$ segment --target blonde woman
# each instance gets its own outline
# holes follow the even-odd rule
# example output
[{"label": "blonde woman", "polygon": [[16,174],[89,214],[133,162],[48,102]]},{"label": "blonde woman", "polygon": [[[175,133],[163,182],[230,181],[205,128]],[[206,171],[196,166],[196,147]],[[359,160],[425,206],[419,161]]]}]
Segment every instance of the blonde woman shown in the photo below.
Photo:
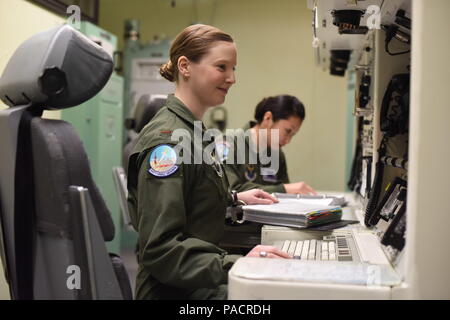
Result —
[{"label": "blonde woman", "polygon": [[[139,267],[136,285],[136,299],[226,299],[228,271],[239,255],[231,255],[216,246],[223,233],[226,207],[238,199],[250,203],[270,204],[276,200],[262,190],[252,190],[232,195],[223,168],[213,153],[206,155],[211,158],[199,164],[177,162],[177,156],[171,136],[175,129],[184,129],[193,136],[195,122],[200,121],[208,108],[222,104],[235,79],[234,70],[237,58],[236,47],[231,37],[217,28],[205,25],[194,25],[186,28],[175,39],[170,50],[170,61],[160,68],[161,75],[176,84],[176,92],[168,97],[166,104],[140,133],[139,140],[130,157],[128,173],[129,205],[132,222],[139,234],[139,250],[138,255]],[[257,246],[247,254],[252,257],[289,258],[286,254],[270,246]]]}]

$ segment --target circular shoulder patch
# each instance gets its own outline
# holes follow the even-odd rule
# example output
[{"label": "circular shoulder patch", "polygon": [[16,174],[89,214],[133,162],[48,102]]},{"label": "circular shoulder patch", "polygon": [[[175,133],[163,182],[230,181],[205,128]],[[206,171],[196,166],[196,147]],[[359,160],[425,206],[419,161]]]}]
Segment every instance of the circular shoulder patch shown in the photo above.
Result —
[{"label": "circular shoulder patch", "polygon": [[230,149],[230,144],[226,141],[219,141],[221,142],[217,142],[215,146],[216,151],[216,155],[217,155],[219,160],[223,163],[228,157]]},{"label": "circular shoulder patch", "polygon": [[168,145],[160,145],[154,149],[151,153],[149,157],[149,162],[150,168],[148,171],[153,175],[159,177],[165,177],[170,175],[174,173],[179,168],[176,164],[177,156],[175,151],[172,146]]}]

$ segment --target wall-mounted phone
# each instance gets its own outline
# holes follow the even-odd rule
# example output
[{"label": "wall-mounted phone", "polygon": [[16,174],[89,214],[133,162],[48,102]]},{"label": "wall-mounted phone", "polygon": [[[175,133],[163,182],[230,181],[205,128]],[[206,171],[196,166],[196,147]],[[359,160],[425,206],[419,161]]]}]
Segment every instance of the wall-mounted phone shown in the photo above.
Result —
[{"label": "wall-mounted phone", "polygon": [[387,185],[386,191],[383,198],[376,209],[374,210],[373,214],[369,219],[371,225],[376,225],[380,219],[382,219],[387,222],[389,222],[396,217],[398,213],[404,210],[406,203],[407,182],[397,176],[392,182]]},{"label": "wall-mounted phone", "polygon": [[392,247],[394,250],[401,251],[405,245],[406,227],[406,186],[400,186],[398,190],[394,187],[389,198],[385,205],[382,217],[384,219],[393,219],[390,223],[381,240],[382,244],[388,247]]}]

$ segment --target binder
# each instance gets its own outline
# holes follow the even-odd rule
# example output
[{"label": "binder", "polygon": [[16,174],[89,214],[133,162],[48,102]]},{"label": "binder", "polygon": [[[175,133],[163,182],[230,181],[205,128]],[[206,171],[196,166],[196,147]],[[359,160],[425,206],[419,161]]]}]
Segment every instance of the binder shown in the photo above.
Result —
[{"label": "binder", "polygon": [[244,220],[267,224],[285,226],[299,228],[306,228],[333,222],[340,221],[342,217],[342,207],[328,204],[333,203],[333,199],[329,199],[325,198],[321,199],[290,198],[278,196],[279,202],[269,205],[247,205],[242,207]]}]

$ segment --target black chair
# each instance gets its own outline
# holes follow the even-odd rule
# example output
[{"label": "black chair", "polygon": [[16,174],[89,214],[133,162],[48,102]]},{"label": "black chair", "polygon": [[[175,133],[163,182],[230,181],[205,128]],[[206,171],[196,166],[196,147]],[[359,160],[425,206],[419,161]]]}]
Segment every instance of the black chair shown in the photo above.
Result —
[{"label": "black chair", "polygon": [[0,99],[11,108],[0,111],[0,221],[1,228],[0,249],[2,260],[12,299],[132,299],[130,283],[120,257],[107,252],[105,242],[114,239],[114,226],[108,209],[91,176],[88,160],[81,141],[72,126],[65,121],[41,119],[42,111],[61,109],[76,106],[96,95],[104,86],[110,77],[113,67],[112,59],[102,48],[71,27],[64,25],[36,34],[23,43],[11,57],[0,79]]},{"label": "black chair", "polygon": [[132,151],[138,140],[139,133],[145,126],[165,104],[168,95],[156,94],[151,95],[145,94],[138,101],[132,112],[133,117],[126,119],[125,126],[128,131],[128,140],[123,149],[122,159],[123,167],[119,166],[112,168],[113,178],[115,184],[117,196],[121,210],[124,224],[130,230],[134,230],[131,223],[131,219],[129,214],[127,200],[128,193],[127,186],[127,177],[128,159]]},{"label": "black chair", "polygon": [[126,173],[128,169],[128,160],[135,145],[136,145],[140,131],[147,125],[160,109],[164,106],[167,99],[167,95],[159,94],[143,94],[139,99],[136,105],[132,111],[133,116],[125,121],[125,126],[128,131],[128,140],[124,147],[123,154],[123,166]]},{"label": "black chair", "polygon": [[[128,140],[123,149],[122,158],[123,167],[117,166],[112,169],[113,178],[115,185],[117,197],[122,214],[124,224],[134,237],[136,234],[131,222],[131,218],[129,213],[127,199],[128,195],[127,182],[127,177],[129,158],[134,147],[137,143],[140,131],[147,125],[160,109],[164,106],[167,99],[167,95],[161,94],[145,94],[140,97],[136,105],[131,112],[132,116],[125,121],[125,127],[128,131]],[[138,247],[136,242],[135,252],[137,258]]]}]

